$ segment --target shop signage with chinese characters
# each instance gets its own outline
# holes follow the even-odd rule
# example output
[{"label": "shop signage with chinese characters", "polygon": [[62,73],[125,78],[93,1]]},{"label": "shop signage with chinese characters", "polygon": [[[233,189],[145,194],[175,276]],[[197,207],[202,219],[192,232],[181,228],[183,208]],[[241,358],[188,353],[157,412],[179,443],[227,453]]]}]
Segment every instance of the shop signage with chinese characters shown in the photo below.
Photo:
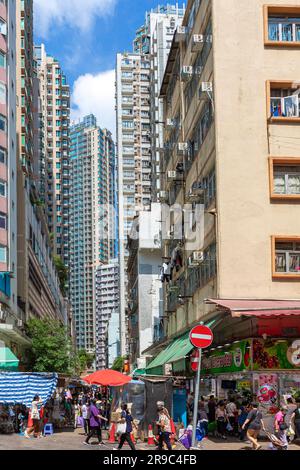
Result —
[{"label": "shop signage with chinese characters", "polygon": [[227,347],[215,351],[208,356],[204,355],[202,362],[202,369],[206,374],[213,373],[240,372],[240,371],[249,370],[251,365],[251,340],[245,340],[233,344]]}]

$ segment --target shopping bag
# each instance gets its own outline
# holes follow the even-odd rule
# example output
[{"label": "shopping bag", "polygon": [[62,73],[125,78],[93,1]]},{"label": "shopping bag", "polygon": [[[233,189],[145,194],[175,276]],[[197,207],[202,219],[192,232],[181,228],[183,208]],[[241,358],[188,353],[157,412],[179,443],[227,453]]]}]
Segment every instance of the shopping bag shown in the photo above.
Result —
[{"label": "shopping bag", "polygon": [[226,427],[226,429],[228,432],[232,432],[233,430],[233,428],[229,422]]},{"label": "shopping bag", "polygon": [[127,427],[126,422],[124,423],[119,423],[117,427],[117,434],[120,435],[124,434],[126,433],[126,429]]},{"label": "shopping bag", "polygon": [[84,421],[83,417],[79,416],[77,419],[77,426],[80,427],[84,427]]},{"label": "shopping bag", "polygon": [[198,442],[201,442],[204,438],[204,434],[201,428],[197,427],[196,430],[196,438]]},{"label": "shopping bag", "polygon": [[214,433],[216,431],[217,427],[217,423],[216,422],[212,422],[208,424],[208,432],[210,433]]}]

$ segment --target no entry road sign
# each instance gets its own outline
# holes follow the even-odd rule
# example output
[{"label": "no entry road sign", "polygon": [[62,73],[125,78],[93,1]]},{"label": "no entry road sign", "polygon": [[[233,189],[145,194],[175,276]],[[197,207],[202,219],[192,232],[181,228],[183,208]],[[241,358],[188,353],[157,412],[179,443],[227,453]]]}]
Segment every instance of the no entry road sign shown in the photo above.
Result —
[{"label": "no entry road sign", "polygon": [[198,370],[198,366],[200,358],[199,350],[197,348],[192,354],[190,358],[191,362],[191,369],[196,372]]},{"label": "no entry road sign", "polygon": [[199,325],[197,326],[191,330],[190,335],[190,341],[192,345],[199,349],[203,349],[208,347],[212,344],[213,340],[213,334],[210,328],[207,327],[203,325]]}]

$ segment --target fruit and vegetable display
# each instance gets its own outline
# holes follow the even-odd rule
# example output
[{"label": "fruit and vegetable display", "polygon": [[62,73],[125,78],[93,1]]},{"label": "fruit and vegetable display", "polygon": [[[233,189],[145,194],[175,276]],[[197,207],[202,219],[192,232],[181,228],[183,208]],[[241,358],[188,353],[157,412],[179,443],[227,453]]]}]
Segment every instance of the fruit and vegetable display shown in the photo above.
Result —
[{"label": "fruit and vegetable display", "polygon": [[279,359],[276,354],[276,347],[269,350],[265,347],[264,342],[257,340],[253,340],[253,363],[258,366],[262,369],[268,369],[279,368],[280,364]]},{"label": "fruit and vegetable display", "polygon": [[293,369],[297,368],[297,364],[300,364],[300,348],[298,344],[298,340],[284,341],[286,340],[273,340],[253,339],[253,366],[254,370],[269,369],[267,370],[284,369]]}]

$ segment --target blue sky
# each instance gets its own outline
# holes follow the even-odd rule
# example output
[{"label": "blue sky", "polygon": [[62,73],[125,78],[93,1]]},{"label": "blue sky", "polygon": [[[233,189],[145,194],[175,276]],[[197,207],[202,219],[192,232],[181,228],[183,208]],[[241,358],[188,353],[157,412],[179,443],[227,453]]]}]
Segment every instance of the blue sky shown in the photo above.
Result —
[{"label": "blue sky", "polygon": [[160,4],[175,3],[170,1],[138,0],[34,0],[35,14],[35,43],[43,42],[46,46],[47,53],[53,55],[59,60],[73,90],[72,115],[75,119],[89,112],[93,112],[98,116],[99,125],[103,127],[114,128],[114,69],[116,52],[132,51],[132,42],[137,28],[143,24],[146,12]]}]

